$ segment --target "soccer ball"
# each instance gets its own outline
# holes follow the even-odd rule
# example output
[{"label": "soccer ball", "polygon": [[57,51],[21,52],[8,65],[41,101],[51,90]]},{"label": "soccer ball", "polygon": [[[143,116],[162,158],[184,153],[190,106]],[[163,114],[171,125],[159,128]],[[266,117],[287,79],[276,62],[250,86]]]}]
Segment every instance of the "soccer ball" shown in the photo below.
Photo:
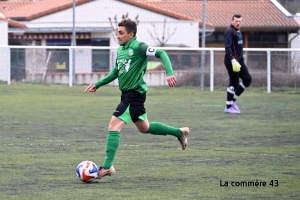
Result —
[{"label": "soccer ball", "polygon": [[96,164],[94,162],[90,161],[82,161],[76,168],[76,172],[77,176],[82,182],[89,183],[95,180],[96,180],[98,172],[98,168]]}]

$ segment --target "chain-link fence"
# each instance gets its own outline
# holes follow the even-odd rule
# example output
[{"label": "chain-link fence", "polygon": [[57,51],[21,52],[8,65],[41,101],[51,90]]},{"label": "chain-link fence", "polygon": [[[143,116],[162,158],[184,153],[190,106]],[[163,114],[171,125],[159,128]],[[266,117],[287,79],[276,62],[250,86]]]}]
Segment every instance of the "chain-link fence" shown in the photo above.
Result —
[{"label": "chain-link fence", "polygon": [[[19,83],[52,84],[66,84],[71,85],[90,84],[102,78],[114,67],[116,56],[116,48],[112,47],[96,47],[36,46],[10,46],[0,48],[0,82],[10,84]],[[300,81],[300,49],[245,49],[244,54],[245,62],[252,77],[252,83],[250,88],[269,92],[290,92],[299,93]],[[204,89],[208,89],[212,91],[229,86],[229,78],[225,67],[223,63],[224,59],[224,48],[163,48],[167,52],[169,56],[178,81],[177,87],[192,87]],[[149,57],[148,68],[145,79],[149,86],[167,86],[165,74],[161,60],[154,57]],[[117,81],[110,84],[117,85]]]}]

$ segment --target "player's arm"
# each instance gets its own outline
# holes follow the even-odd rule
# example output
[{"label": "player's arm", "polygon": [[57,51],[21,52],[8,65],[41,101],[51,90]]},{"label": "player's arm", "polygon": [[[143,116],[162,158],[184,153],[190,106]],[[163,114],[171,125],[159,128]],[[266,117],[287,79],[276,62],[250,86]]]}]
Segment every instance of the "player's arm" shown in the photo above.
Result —
[{"label": "player's arm", "polygon": [[231,48],[233,43],[233,39],[234,33],[232,29],[228,29],[225,33],[225,48],[226,56],[229,57],[230,57],[232,65],[233,71],[235,72],[239,72],[241,67],[241,66],[237,60],[236,60]]},{"label": "player's arm", "polygon": [[139,47],[140,52],[142,55],[149,56],[154,56],[161,59],[161,60],[166,71],[166,75],[169,76],[174,75],[173,68],[172,70],[172,65],[170,60],[169,57],[166,52],[160,49],[155,49],[157,48],[150,47],[146,44],[145,43],[141,43]]},{"label": "player's arm", "polygon": [[233,29],[228,28],[225,33],[224,37],[225,43],[225,51],[226,57],[231,57],[229,58],[234,59],[234,55],[232,51],[233,38],[233,34],[234,34],[232,30]]},{"label": "player's arm", "polygon": [[114,80],[118,77],[118,72],[117,65],[115,65],[113,70],[107,75],[102,79],[93,84],[92,84],[87,87],[86,88],[84,92],[88,91],[91,92],[96,92],[96,90],[102,86],[106,85]]},{"label": "player's arm", "polygon": [[176,78],[175,78],[171,62],[166,52],[160,49],[157,49],[149,46],[143,43],[141,43],[139,47],[140,52],[142,55],[149,56],[154,56],[161,59],[161,60],[166,71],[167,79],[167,81],[170,87],[174,87],[176,84]]}]

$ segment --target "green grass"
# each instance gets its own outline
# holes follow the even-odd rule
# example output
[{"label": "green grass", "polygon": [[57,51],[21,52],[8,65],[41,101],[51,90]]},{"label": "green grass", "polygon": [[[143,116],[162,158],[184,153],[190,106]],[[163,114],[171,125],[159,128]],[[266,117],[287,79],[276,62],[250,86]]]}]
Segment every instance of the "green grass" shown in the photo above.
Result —
[{"label": "green grass", "polygon": [[[242,115],[229,115],[223,113],[226,91],[209,92],[192,89],[149,88],[146,105],[149,120],[162,122],[176,127],[189,126],[191,130],[188,149],[183,152],[176,138],[140,134],[131,122],[121,132],[121,143],[114,163],[117,173],[114,177],[106,177],[92,184],[86,184],[79,181],[75,173],[76,166],[83,160],[91,160],[100,165],[105,155],[105,143],[108,124],[112,113],[120,99],[120,93],[117,88],[103,87],[96,93],[83,93],[84,87],[80,86],[70,88],[66,86],[12,85],[0,85],[0,199],[26,199],[30,200],[51,199],[113,199],[134,199],[138,200],[155,199],[189,200],[208,199],[298,199],[300,195],[300,96],[296,94],[267,94],[263,92],[246,91],[239,100]],[[234,187],[230,185],[232,181],[266,182],[266,187]],[[278,187],[268,185],[273,180],[278,180]],[[222,186],[226,181],[230,182],[228,187]]]}]

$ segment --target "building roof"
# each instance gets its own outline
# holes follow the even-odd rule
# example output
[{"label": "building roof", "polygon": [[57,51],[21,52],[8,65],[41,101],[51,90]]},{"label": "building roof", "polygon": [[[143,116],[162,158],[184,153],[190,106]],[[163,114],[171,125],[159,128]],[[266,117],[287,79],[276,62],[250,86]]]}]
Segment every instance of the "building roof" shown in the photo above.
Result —
[{"label": "building roof", "polygon": [[8,23],[9,27],[22,28],[26,28],[28,27],[24,24],[14,20],[10,19],[8,19]]},{"label": "building roof", "polygon": [[[248,28],[293,28],[299,29],[300,25],[291,17],[286,15],[287,11],[275,5],[274,0],[208,0],[206,3],[206,18],[207,22],[213,24],[214,28],[225,29],[230,23],[231,18],[233,14],[241,14],[243,17],[243,29]],[[180,19],[193,19],[198,21],[202,21],[203,5],[203,1],[189,1],[179,0],[167,1],[157,0],[153,1],[121,0],[124,2],[141,7],[145,8],[152,11],[172,16],[176,16]]]},{"label": "building roof", "polygon": [[[238,12],[243,16],[243,29],[277,29],[294,30],[292,31],[298,30],[300,26],[292,17],[287,15],[288,12],[282,7],[278,6],[278,2],[275,0],[207,0],[206,11],[206,27],[214,27],[217,29],[224,29],[229,25],[232,15]],[[189,20],[198,21],[200,26],[202,26],[202,20],[203,0],[142,0],[120,0],[120,2],[126,3],[181,20]],[[34,2],[0,2],[0,11],[8,18],[20,21],[27,21],[31,20],[66,9],[71,8],[73,4],[73,0],[41,0]],[[94,0],[76,0],[76,5],[83,4]]]},{"label": "building roof", "polygon": [[0,12],[0,18],[1,22],[3,20],[7,21],[9,27],[20,28],[24,28],[28,27],[26,25],[19,22],[5,17],[3,13]]},{"label": "building roof", "polygon": [[[73,0],[43,0],[35,2],[30,2],[25,5],[18,5],[13,9],[2,12],[4,13],[6,17],[11,18],[17,20],[23,20],[28,21],[60,11],[70,8],[73,6]],[[76,0],[76,4],[77,6],[82,4],[85,3],[92,1],[93,0]],[[8,2],[5,4],[11,6],[9,5],[20,4],[25,4],[25,2]]]},{"label": "building roof", "polygon": [[[186,5],[187,3],[192,6],[191,2],[156,2],[158,1],[153,2],[149,2],[130,0],[121,0],[122,2],[137,6],[155,12],[172,17],[177,19],[198,21],[200,26],[202,26],[202,17],[200,18],[196,18],[192,15],[188,15],[184,12],[177,11],[181,9],[180,5],[184,5],[183,9],[189,8],[193,8],[189,6],[188,8]],[[213,27],[213,24],[207,21],[206,26],[209,27]],[[172,7],[167,7],[170,6]]]},{"label": "building roof", "polygon": [[0,1],[0,12],[3,13],[13,10],[20,8],[20,7],[28,5],[34,3],[32,2],[11,2],[7,1],[9,2],[4,2]]}]

